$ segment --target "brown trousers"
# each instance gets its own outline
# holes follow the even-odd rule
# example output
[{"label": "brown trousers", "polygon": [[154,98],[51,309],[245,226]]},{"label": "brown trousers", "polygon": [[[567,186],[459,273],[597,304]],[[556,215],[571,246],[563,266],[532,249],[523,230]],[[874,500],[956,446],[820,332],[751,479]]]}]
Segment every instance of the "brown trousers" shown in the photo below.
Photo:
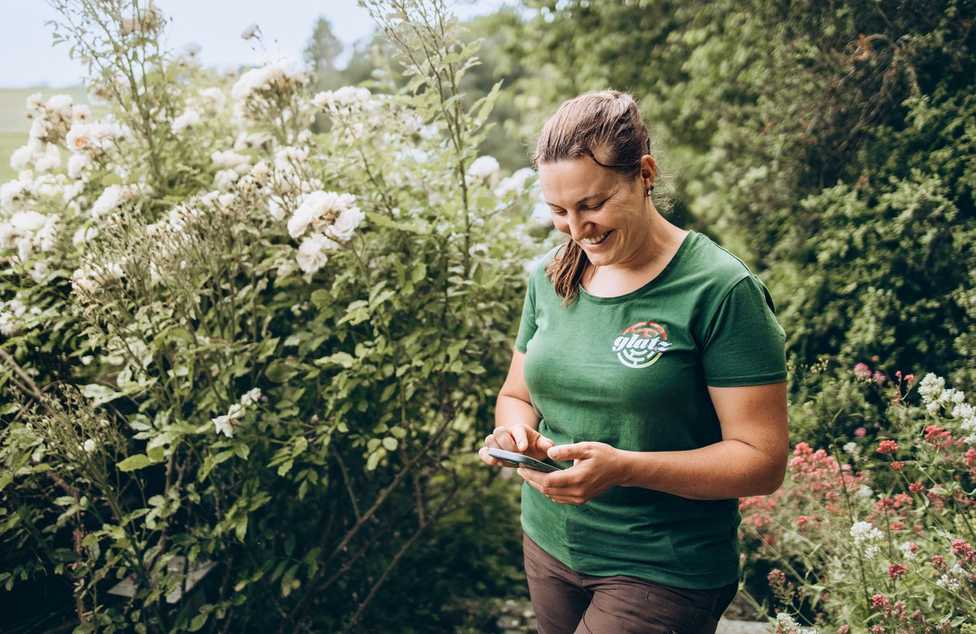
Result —
[{"label": "brown trousers", "polygon": [[669,586],[629,576],[598,577],[575,572],[547,553],[523,532],[524,564],[532,603],[537,621],[539,634],[714,634],[720,617],[737,593],[738,582],[716,589],[688,589]]}]

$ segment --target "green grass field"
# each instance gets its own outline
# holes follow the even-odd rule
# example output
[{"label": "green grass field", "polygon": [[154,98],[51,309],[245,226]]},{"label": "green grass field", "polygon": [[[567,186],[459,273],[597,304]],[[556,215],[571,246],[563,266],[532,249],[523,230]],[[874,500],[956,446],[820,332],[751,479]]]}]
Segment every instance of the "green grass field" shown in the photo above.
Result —
[{"label": "green grass field", "polygon": [[37,92],[46,98],[56,94],[70,94],[76,103],[89,103],[89,100],[81,86],[61,88],[52,88],[43,86],[32,88],[20,88],[14,89],[0,88],[0,182],[4,182],[14,177],[15,173],[10,166],[10,155],[18,147],[24,144],[30,127],[30,121],[25,117],[26,110],[25,105],[27,97],[31,94]]}]

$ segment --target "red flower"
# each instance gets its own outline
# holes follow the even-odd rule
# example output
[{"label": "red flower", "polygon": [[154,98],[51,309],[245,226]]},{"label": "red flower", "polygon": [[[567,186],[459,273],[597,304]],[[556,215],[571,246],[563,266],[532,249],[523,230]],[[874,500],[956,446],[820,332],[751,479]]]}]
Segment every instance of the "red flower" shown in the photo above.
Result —
[{"label": "red flower", "polygon": [[884,608],[888,606],[889,602],[888,598],[884,595],[879,593],[872,596],[871,601],[872,608]]},{"label": "red flower", "polygon": [[894,440],[886,439],[880,441],[878,447],[876,451],[880,454],[893,454],[899,450],[899,444]]},{"label": "red flower", "polygon": [[900,461],[893,461],[890,465],[891,469],[895,471],[900,471],[902,470],[904,466],[904,462]]},{"label": "red flower", "polygon": [[890,564],[888,568],[888,574],[890,578],[895,579],[901,576],[907,572],[907,567],[901,564]]},{"label": "red flower", "polygon": [[938,448],[944,448],[952,445],[953,439],[951,433],[940,426],[934,425],[929,425],[925,427],[925,440]]},{"label": "red flower", "polygon": [[964,540],[959,538],[951,540],[951,548],[956,557],[971,562],[976,558],[976,552],[973,547]]},{"label": "red flower", "polygon": [[917,481],[909,484],[909,490],[913,493],[919,493],[925,489],[924,485],[919,481]]}]

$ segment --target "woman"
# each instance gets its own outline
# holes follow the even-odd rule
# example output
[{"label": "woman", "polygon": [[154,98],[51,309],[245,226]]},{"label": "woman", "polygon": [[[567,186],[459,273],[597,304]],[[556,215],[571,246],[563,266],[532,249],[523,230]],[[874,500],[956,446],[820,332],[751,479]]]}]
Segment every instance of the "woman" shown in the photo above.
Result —
[{"label": "woman", "polygon": [[495,447],[564,462],[568,468],[550,474],[521,467],[524,563],[540,634],[652,632],[712,632],[738,589],[738,497],[773,493],[783,481],[788,451],[784,337],[767,289],[742,261],[700,233],[676,228],[657,211],[650,197],[658,170],[634,98],[617,90],[585,94],[565,102],[543,126],[533,161],[556,228],[570,237],[531,273],[510,370],[496,402],[496,429],[486,437],[480,456],[488,465],[501,466],[486,450]]}]

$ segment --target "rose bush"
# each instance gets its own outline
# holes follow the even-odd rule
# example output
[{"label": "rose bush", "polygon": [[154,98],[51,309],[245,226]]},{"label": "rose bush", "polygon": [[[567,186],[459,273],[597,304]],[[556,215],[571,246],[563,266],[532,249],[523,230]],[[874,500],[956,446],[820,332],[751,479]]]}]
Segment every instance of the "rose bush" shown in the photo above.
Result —
[{"label": "rose bush", "polygon": [[[441,4],[409,0],[365,3],[388,37],[395,42],[410,83],[400,89],[380,73],[372,84],[312,94],[304,71],[277,60],[229,78],[201,69],[193,51],[171,54],[159,46],[166,19],[148,2],[113,0],[58,1],[57,36],[93,68],[91,86],[109,112],[100,120],[62,96],[30,98],[26,107],[33,121],[28,143],[12,156],[18,178],[2,186],[0,312],[3,401],[0,405],[0,541],[4,555],[0,581],[6,588],[52,578],[68,582],[76,631],[242,631],[339,631],[422,611],[424,600],[447,601],[424,594],[423,570],[445,575],[443,568],[416,569],[415,600],[370,614],[365,610],[440,522],[477,501],[509,511],[517,492],[477,465],[475,446],[507,367],[524,284],[523,265],[538,247],[526,229],[532,174],[502,178],[495,160],[477,154],[498,89],[474,99],[457,92],[458,81],[474,63],[477,42],[460,46]],[[325,131],[312,133],[315,116],[328,122]]]}]

